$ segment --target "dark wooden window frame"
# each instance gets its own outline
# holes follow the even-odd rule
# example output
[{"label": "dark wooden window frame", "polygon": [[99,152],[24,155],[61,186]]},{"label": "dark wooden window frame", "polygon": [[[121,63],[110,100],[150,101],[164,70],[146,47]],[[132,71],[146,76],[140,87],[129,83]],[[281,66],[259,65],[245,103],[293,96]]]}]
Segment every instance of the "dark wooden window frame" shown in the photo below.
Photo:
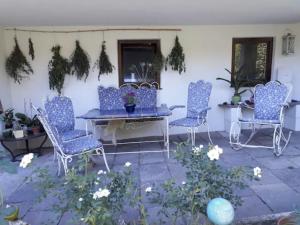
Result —
[{"label": "dark wooden window frame", "polygon": [[[234,72],[235,58],[235,45],[241,43],[259,43],[263,42],[267,43],[267,48],[266,71],[265,76],[266,74],[266,82],[270,81],[271,79],[272,68],[273,54],[273,42],[274,38],[272,37],[254,37],[250,38],[233,38],[232,41],[232,56],[231,71]],[[252,87],[258,84],[258,82],[254,82],[245,86],[249,87]],[[232,75],[231,77],[231,81],[233,79]]]},{"label": "dark wooden window frame", "polygon": [[[128,44],[129,45],[134,45],[138,47],[141,46],[139,47],[145,46],[150,44],[154,44],[156,47],[155,51],[158,49],[160,49],[160,39],[131,39],[129,40],[118,40],[118,64],[119,82],[119,86],[123,85],[124,83],[124,76],[123,78],[124,71],[123,67],[122,50],[122,45]],[[160,73],[159,73],[157,74],[156,75],[156,81],[159,85],[160,88]],[[137,82],[136,84],[138,84]]]}]

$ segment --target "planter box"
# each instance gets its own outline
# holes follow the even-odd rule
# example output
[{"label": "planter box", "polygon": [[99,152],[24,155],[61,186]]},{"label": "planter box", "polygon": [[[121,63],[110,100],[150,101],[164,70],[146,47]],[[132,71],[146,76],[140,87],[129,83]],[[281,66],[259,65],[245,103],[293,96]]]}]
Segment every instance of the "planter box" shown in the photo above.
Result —
[{"label": "planter box", "polygon": [[22,130],[16,130],[12,132],[14,133],[13,134],[16,139],[21,138],[25,137],[24,136],[24,131]]}]

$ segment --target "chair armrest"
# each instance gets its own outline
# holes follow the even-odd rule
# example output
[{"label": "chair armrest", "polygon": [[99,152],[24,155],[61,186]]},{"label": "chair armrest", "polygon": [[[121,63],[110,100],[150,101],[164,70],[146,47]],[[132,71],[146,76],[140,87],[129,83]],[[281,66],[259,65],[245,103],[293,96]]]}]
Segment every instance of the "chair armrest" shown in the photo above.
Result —
[{"label": "chair armrest", "polygon": [[285,104],[281,104],[281,107],[285,108],[289,108],[290,104],[289,106],[289,103],[283,103]]},{"label": "chair armrest", "polygon": [[185,106],[183,105],[172,105],[174,106],[170,106],[169,109],[170,110],[172,111],[177,108],[185,108]]},{"label": "chair armrest", "polygon": [[241,107],[242,107],[254,110],[254,107],[251,106],[245,102],[241,102],[238,104],[240,108]]},{"label": "chair armrest", "polygon": [[211,109],[211,107],[207,107],[205,108],[198,110],[200,111],[192,110],[188,110],[189,112],[196,113],[200,114],[201,113],[205,111],[207,111]]}]

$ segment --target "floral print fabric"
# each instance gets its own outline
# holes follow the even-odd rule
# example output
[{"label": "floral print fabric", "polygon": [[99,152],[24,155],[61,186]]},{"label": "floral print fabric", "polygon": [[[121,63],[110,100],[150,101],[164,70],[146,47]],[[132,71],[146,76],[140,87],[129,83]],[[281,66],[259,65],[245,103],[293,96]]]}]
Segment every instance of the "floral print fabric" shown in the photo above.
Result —
[{"label": "floral print fabric", "polygon": [[278,121],[280,116],[280,111],[283,105],[286,101],[288,93],[288,87],[276,81],[272,81],[270,82],[269,82],[265,85],[257,85],[255,89],[254,100],[255,109],[254,110],[254,119],[263,120],[273,120]]}]

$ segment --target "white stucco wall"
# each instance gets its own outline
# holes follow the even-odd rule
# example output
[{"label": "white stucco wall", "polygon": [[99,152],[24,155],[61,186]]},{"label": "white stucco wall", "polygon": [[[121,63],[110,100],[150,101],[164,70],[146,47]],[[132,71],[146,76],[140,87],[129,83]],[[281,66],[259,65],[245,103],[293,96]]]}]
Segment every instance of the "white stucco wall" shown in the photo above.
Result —
[{"label": "white stucco wall", "polygon": [[[216,77],[221,76],[229,78],[229,74],[223,70],[231,67],[231,50],[233,37],[257,37],[270,36],[274,37],[274,54],[272,72],[274,77],[278,67],[285,67],[290,69],[294,75],[295,85],[293,98],[300,100],[300,92],[295,84],[300,84],[300,24],[292,24],[290,25],[243,25],[221,26],[176,26],[183,29],[178,34],[186,56],[187,73],[179,75],[177,72],[163,71],[161,75],[161,91],[159,91],[158,102],[170,105],[177,104],[186,104],[187,98],[187,87],[190,82],[202,79],[212,82],[213,88],[210,102],[211,110],[209,116],[209,123],[212,130],[224,130],[224,118],[223,111],[216,105],[225,101],[229,101],[233,91],[223,81],[216,81]],[[23,102],[30,99],[38,106],[42,105],[42,99],[49,95],[56,93],[49,90],[48,79],[48,63],[51,57],[51,47],[55,44],[60,44],[62,48],[62,56],[69,57],[74,48],[75,40],[79,39],[82,46],[90,55],[93,66],[100,52],[100,47],[102,40],[102,33],[58,34],[53,34],[17,32],[17,38],[22,49],[26,54],[28,50],[28,38],[30,34],[34,44],[36,58],[32,63],[34,73],[29,80],[25,80],[19,85],[10,80],[10,89],[12,105],[18,111],[23,111]],[[113,74],[102,76],[100,82],[97,80],[98,70],[91,71],[86,83],[79,81],[75,77],[67,76],[65,81],[64,94],[72,98],[76,115],[84,114],[87,110],[98,106],[97,85],[118,86],[117,39],[161,39],[162,53],[166,56],[172,48],[176,32],[169,32],[121,31],[119,32],[106,32],[105,37],[107,48],[107,52],[116,69]],[[297,35],[296,40],[296,54],[292,56],[281,56],[281,37],[287,28]],[[14,31],[4,31],[5,38],[6,56],[12,51]],[[87,29],[96,27],[41,27],[38,29]],[[170,119],[174,119],[185,115],[185,110],[176,110]],[[179,129],[171,129],[172,133],[185,132]],[[155,136],[155,130],[149,127],[148,131]],[[77,127],[83,127],[83,122],[78,120]]]},{"label": "white stucco wall", "polygon": [[0,26],[0,99],[2,103],[4,108],[8,108],[11,106],[10,87],[10,83],[5,71],[5,48],[4,33],[2,28]]}]

